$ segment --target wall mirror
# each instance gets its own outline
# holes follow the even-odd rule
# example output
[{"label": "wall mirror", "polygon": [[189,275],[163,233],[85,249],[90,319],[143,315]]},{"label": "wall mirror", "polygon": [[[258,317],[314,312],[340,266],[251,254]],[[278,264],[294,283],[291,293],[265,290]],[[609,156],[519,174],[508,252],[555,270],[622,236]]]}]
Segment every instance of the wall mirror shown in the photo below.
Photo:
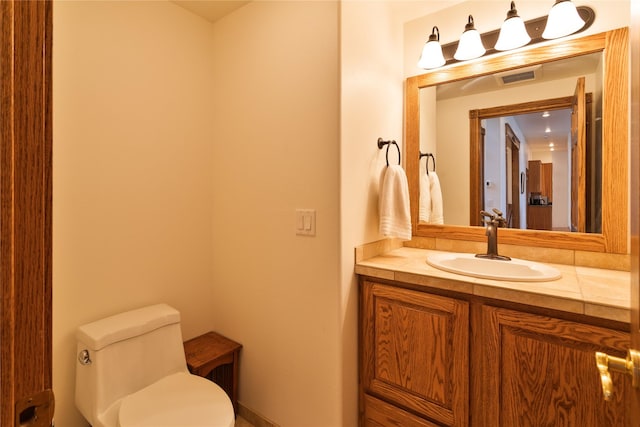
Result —
[{"label": "wall mirror", "polygon": [[[501,243],[627,254],[628,226],[628,75],[627,28],[578,38],[550,42],[523,50],[484,58],[439,69],[406,79],[405,115],[406,170],[409,181],[414,235],[478,241],[485,240],[484,230],[480,225],[480,210],[495,207],[503,211],[510,221],[510,228],[501,230]],[[419,219],[420,185],[427,164],[419,153],[434,153],[435,162],[442,189],[444,224],[432,224]],[[552,129],[560,131],[539,143],[533,135],[523,135],[524,121],[541,116],[546,111],[565,124],[554,124]],[[504,84],[505,79],[528,78],[533,75],[536,82]],[[549,141],[559,145],[554,155],[548,151]],[[540,146],[546,144],[546,155]]]}]

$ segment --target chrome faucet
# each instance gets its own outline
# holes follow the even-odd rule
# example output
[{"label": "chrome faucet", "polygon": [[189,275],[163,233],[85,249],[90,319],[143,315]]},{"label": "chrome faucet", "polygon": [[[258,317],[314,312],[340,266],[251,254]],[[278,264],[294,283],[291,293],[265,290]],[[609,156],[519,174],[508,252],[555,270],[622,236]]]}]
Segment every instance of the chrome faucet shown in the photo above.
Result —
[{"label": "chrome faucet", "polygon": [[487,246],[487,254],[476,254],[476,257],[481,258],[510,261],[511,257],[499,255],[497,247],[498,243],[498,228],[505,225],[506,221],[501,211],[493,207],[494,214],[485,211],[481,211],[482,220],[486,226]]}]

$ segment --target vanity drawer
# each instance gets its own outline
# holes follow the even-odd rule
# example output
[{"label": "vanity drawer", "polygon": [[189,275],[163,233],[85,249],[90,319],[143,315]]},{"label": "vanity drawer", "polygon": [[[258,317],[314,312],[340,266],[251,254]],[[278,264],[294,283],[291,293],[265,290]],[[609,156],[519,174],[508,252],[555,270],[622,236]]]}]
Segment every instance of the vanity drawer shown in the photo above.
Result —
[{"label": "vanity drawer", "polygon": [[383,401],[369,395],[364,395],[364,406],[363,427],[397,426],[398,427],[440,427],[436,424],[434,424],[420,417],[415,416]]}]

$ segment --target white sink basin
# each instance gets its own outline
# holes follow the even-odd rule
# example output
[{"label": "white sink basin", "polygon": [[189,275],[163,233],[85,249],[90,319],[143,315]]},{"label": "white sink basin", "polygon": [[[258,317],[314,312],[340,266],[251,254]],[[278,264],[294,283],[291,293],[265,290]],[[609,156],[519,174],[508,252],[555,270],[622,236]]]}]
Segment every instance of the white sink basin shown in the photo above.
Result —
[{"label": "white sink basin", "polygon": [[561,273],[558,269],[539,263],[513,258],[509,261],[479,258],[472,254],[460,253],[438,253],[428,255],[427,259],[427,263],[436,268],[446,271],[469,276],[490,279],[512,281],[549,281],[561,278]]}]

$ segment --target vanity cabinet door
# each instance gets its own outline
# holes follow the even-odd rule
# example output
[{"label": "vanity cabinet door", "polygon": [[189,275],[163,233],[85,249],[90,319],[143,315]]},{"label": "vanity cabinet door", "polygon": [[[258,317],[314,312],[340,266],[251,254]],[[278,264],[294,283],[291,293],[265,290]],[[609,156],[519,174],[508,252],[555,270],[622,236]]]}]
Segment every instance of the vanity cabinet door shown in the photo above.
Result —
[{"label": "vanity cabinet door", "polygon": [[[400,414],[413,413],[442,425],[468,426],[469,355],[469,310],[467,302],[386,285],[365,281],[362,285],[361,325],[362,329],[362,398],[365,402],[368,414],[376,414],[364,418],[364,425],[381,425],[375,420],[386,419],[385,425],[403,425]],[[389,405],[378,405],[366,395],[374,396]],[[404,411],[391,411],[387,408],[399,408]]]},{"label": "vanity cabinet door", "polygon": [[629,345],[629,333],[548,317],[488,306],[484,306],[482,314],[484,332],[483,349],[480,353],[483,360],[485,378],[480,386],[483,402],[485,426],[577,426],[584,427],[625,426],[625,415],[624,388],[630,387],[630,381],[621,375],[612,374],[618,390],[611,401],[605,403],[594,356],[596,351],[601,351],[624,358]]}]

